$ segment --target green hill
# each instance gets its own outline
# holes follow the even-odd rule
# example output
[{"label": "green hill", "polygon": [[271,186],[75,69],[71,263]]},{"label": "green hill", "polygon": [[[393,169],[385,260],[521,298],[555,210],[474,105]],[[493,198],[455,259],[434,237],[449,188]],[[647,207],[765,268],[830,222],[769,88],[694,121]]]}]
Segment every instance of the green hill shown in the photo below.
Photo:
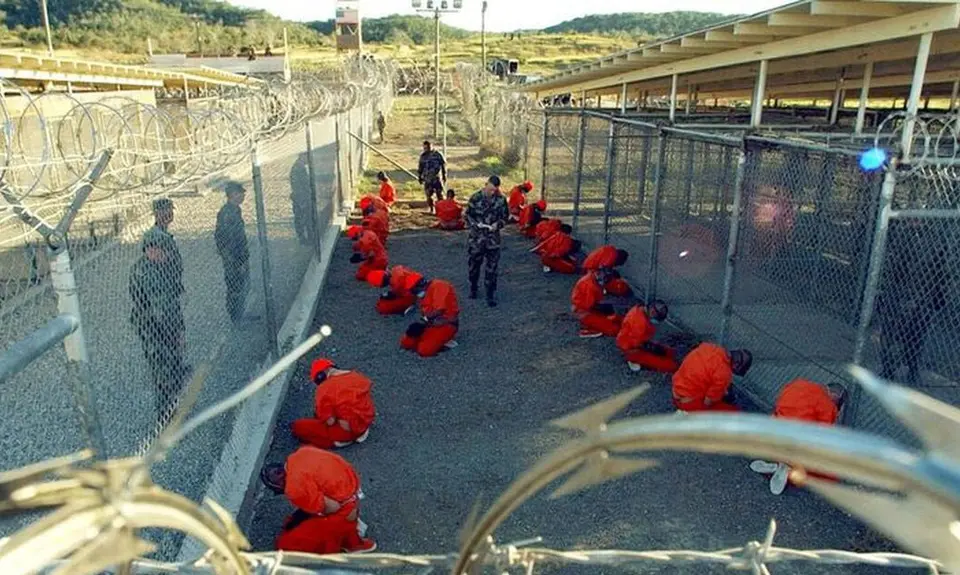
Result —
[{"label": "green hill", "polygon": [[626,34],[639,36],[668,37],[713,25],[739,16],[700,12],[676,11],[661,13],[623,13],[599,15],[591,15],[570,20],[544,29],[544,33],[616,34]]},{"label": "green hill", "polygon": [[[364,19],[362,25],[362,33],[363,41],[368,43],[420,45],[430,44],[434,41],[435,24],[432,18],[408,15],[393,15],[381,18]],[[464,39],[476,34],[466,30],[446,25],[441,22],[441,38],[446,39]],[[334,20],[309,22],[307,26],[321,34],[326,35],[332,34],[334,29]]]}]

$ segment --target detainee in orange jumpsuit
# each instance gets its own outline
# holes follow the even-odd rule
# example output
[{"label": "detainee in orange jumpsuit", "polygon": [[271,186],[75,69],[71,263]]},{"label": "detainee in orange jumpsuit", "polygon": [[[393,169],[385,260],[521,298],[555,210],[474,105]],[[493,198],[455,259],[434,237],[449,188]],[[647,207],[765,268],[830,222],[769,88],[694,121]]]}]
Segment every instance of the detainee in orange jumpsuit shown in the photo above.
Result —
[{"label": "detainee in orange jumpsuit", "polygon": [[667,317],[668,311],[666,303],[660,300],[654,300],[650,305],[635,305],[625,316],[616,339],[616,344],[623,354],[630,370],[636,372],[644,369],[658,372],[673,373],[678,369],[675,350],[669,347],[653,342],[656,331],[656,325]]},{"label": "detainee in orange jumpsuit", "polygon": [[572,312],[578,319],[580,324],[579,337],[584,338],[593,338],[605,336],[614,337],[618,335],[623,318],[616,314],[612,305],[602,301],[605,294],[602,287],[606,280],[601,272],[592,272],[581,277],[574,286],[571,297]]},{"label": "detainee in orange jumpsuit", "polygon": [[543,219],[534,227],[534,238],[538,244],[542,243],[555,233],[559,231],[563,225],[562,220],[553,218],[549,219]]},{"label": "detainee in orange jumpsuit", "polygon": [[564,224],[560,229],[545,240],[531,251],[537,251],[540,255],[544,273],[554,272],[564,274],[576,274],[578,267],[576,256],[582,249],[582,243],[571,236],[572,228]]},{"label": "detainee in orange jumpsuit", "polygon": [[383,315],[404,315],[416,307],[416,299],[415,292],[420,288],[419,284],[425,280],[422,275],[406,267],[397,265],[392,267],[388,272],[378,271],[371,272],[367,277],[367,281],[372,287],[385,288],[376,305],[377,311]]},{"label": "detainee in orange jumpsuit", "polygon": [[536,233],[536,226],[543,218],[543,214],[547,208],[547,203],[544,199],[537,202],[526,205],[521,209],[518,220],[518,228],[523,235],[529,238],[534,238]]},{"label": "detainee in orange jumpsuit", "polygon": [[672,387],[674,404],[680,412],[717,411],[738,411],[738,408],[726,399],[730,391],[734,375],[742,376],[746,374],[752,363],[752,354],[744,349],[728,351],[719,345],[709,343],[702,343],[691,351],[684,359],[672,378]]},{"label": "detainee in orange jumpsuit", "polygon": [[[788,383],[781,391],[775,404],[773,416],[825,425],[835,425],[846,396],[845,388],[840,383],[833,383],[823,386],[807,379],[797,378]],[[784,491],[788,483],[794,483],[790,477],[792,469],[788,463],[756,460],[750,463],[750,469],[758,473],[770,475],[770,492],[778,496]],[[806,471],[809,476],[834,481],[836,477],[810,471]]]},{"label": "detainee in orange jumpsuit", "polygon": [[510,218],[514,221],[518,220],[520,213],[526,202],[526,195],[534,189],[533,183],[529,181],[525,181],[511,189],[508,198],[508,207],[510,214]]},{"label": "detainee in orange jumpsuit", "polygon": [[365,281],[370,272],[378,270],[386,270],[388,263],[387,252],[374,232],[358,226],[351,226],[347,231],[348,236],[355,240],[353,247],[354,254],[350,258],[351,263],[360,263],[355,276],[358,281]]},{"label": "detainee in orange jumpsuit", "polygon": [[314,401],[314,409],[315,417],[298,419],[292,423],[292,434],[302,442],[324,449],[338,448],[365,441],[369,434],[369,429],[375,417],[375,411],[371,390],[372,383],[367,377],[358,372],[337,369],[332,360],[320,358],[311,363],[310,380],[317,385]]},{"label": "detainee in orange jumpsuit", "polygon": [[377,180],[380,182],[379,197],[388,207],[393,205],[396,200],[396,190],[392,182],[385,172],[381,171],[377,173]]},{"label": "detainee in orange jumpsuit", "polygon": [[455,190],[451,189],[446,192],[446,199],[436,202],[435,207],[435,212],[439,222],[434,226],[442,230],[453,231],[465,229],[465,223],[462,216],[463,212],[462,206],[455,199],[456,195]]},{"label": "detainee in orange jumpsuit", "polygon": [[350,464],[337,454],[311,446],[302,446],[288,457],[284,465],[267,465],[261,472],[261,481],[276,494],[284,494],[297,509],[285,522],[276,542],[277,550],[318,554],[358,553],[373,552],[377,546],[373,539],[363,538],[367,528],[359,518],[359,502],[363,497],[359,476]]},{"label": "detainee in orange jumpsuit", "polygon": [[454,339],[458,331],[459,319],[459,305],[454,287],[447,281],[436,279],[418,283],[416,295],[420,301],[421,319],[409,326],[400,342],[402,348],[414,351],[422,357],[433,357],[445,349],[452,349],[457,345]]},{"label": "detainee in orange jumpsuit", "polygon": [[369,206],[363,213],[363,218],[361,226],[375,233],[383,246],[386,247],[389,234],[389,218],[387,212],[375,209],[373,206]]},{"label": "detainee in orange jumpsuit", "polygon": [[632,295],[632,290],[630,286],[615,269],[625,264],[629,257],[629,253],[612,245],[605,245],[597,248],[588,254],[582,265],[583,272],[590,271],[603,270],[607,271],[610,278],[604,288],[608,294],[620,297],[627,297]]},{"label": "detainee in orange jumpsuit", "polygon": [[378,196],[371,195],[367,195],[359,200],[359,207],[361,212],[365,212],[368,208],[373,207],[375,210],[389,213],[389,208],[386,202]]}]

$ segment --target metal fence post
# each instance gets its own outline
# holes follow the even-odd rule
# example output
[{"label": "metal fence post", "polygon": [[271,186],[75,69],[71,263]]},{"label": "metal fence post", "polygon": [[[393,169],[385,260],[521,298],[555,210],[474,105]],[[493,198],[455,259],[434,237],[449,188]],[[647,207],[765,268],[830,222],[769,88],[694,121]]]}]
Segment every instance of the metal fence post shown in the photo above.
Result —
[{"label": "metal fence post", "polygon": [[318,212],[318,205],[317,196],[319,189],[317,182],[316,169],[314,158],[313,135],[313,121],[307,121],[305,127],[306,148],[308,177],[310,188],[310,198],[312,227],[314,235],[314,245],[318,259],[321,253],[321,241],[320,218]]},{"label": "metal fence post", "polygon": [[264,296],[264,304],[265,318],[270,347],[270,351],[275,354],[274,357],[279,357],[278,337],[275,307],[271,277],[271,265],[267,232],[267,225],[259,146],[259,143],[254,143],[252,151],[252,173],[257,221],[257,231],[260,247]]},{"label": "metal fence post", "polygon": [[724,282],[721,300],[721,322],[718,339],[721,346],[727,346],[728,340],[730,318],[732,314],[732,293],[735,277],[741,214],[742,210],[742,200],[748,151],[745,143],[744,148],[739,151],[733,193],[733,202],[730,225]]},{"label": "metal fence post", "polygon": [[[348,205],[347,210],[351,209],[354,203],[353,196],[355,188],[355,184],[354,180],[355,176],[354,150],[355,144],[351,138],[348,142],[347,149],[347,179],[348,187],[345,191],[346,202]],[[346,113],[347,129],[347,133],[355,132],[352,120],[352,112]]]},{"label": "metal fence post", "polygon": [[684,188],[684,212],[683,219],[685,223],[690,217],[690,203],[693,184],[694,160],[696,148],[694,139],[690,139],[687,143]]},{"label": "metal fence post", "polygon": [[529,122],[525,122],[524,152],[524,158],[523,162],[524,170],[524,180],[527,181],[529,180],[529,158],[530,148],[529,144],[530,136],[530,127]]},{"label": "metal fence post", "polygon": [[585,144],[586,124],[586,113],[581,109],[579,126],[575,170],[576,168],[576,180],[575,191],[573,201],[572,227],[575,232],[578,231],[579,207],[582,188],[583,172],[582,168]]},{"label": "metal fence post", "polygon": [[650,155],[653,139],[653,135],[646,135],[642,140],[642,148],[640,165],[638,169],[638,199],[639,209],[642,210],[645,199],[646,190],[647,170],[650,159]]},{"label": "metal fence post", "polygon": [[[897,161],[895,159],[890,162],[883,181],[874,234],[865,284],[852,362],[857,365],[863,365],[863,357],[872,322],[883,269],[890,218],[896,184]],[[860,386],[853,386],[848,409],[844,410],[844,423],[851,424],[855,421],[862,393]]]},{"label": "metal fence post", "polygon": [[341,123],[341,114],[335,114],[335,121],[336,157],[337,184],[336,205],[335,214],[343,213],[346,200],[344,189],[345,185],[343,167],[343,145]]},{"label": "metal fence post", "polygon": [[603,244],[609,243],[609,223],[613,190],[615,172],[616,152],[615,148],[618,131],[618,124],[611,119],[609,127],[606,155],[607,168],[606,183],[606,191],[604,205],[603,228]]},{"label": "metal fence post", "polygon": [[657,281],[658,237],[661,217],[660,208],[661,199],[666,173],[666,157],[667,135],[665,131],[660,130],[658,136],[658,152],[657,167],[650,227],[650,245],[646,294],[646,301],[650,302],[655,298]]},{"label": "metal fence post", "polygon": [[549,115],[547,110],[545,109],[543,113],[543,126],[542,147],[541,170],[541,198],[546,199],[547,193],[547,179],[546,174],[548,162],[548,149],[549,141],[548,137],[549,133]]}]

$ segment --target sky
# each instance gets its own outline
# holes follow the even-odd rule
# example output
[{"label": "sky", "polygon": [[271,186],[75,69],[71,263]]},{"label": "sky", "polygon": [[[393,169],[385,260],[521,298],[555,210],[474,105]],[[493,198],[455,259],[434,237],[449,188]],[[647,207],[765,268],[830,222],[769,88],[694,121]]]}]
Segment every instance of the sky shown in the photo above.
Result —
[{"label": "sky", "polygon": [[[782,0],[724,0],[718,1],[696,0],[672,0],[668,2],[648,0],[602,0],[593,4],[585,1],[563,0],[488,0],[487,29],[493,32],[511,31],[518,29],[539,29],[584,15],[626,12],[700,11],[728,14],[749,14],[762,11],[786,3]],[[335,0],[228,0],[231,4],[267,10],[285,19],[302,21],[331,20],[335,13]],[[360,0],[360,17],[379,17],[394,14],[414,14],[410,0]],[[481,30],[481,0],[463,0],[463,9],[460,13],[446,14],[442,17],[444,23],[469,30]]]}]

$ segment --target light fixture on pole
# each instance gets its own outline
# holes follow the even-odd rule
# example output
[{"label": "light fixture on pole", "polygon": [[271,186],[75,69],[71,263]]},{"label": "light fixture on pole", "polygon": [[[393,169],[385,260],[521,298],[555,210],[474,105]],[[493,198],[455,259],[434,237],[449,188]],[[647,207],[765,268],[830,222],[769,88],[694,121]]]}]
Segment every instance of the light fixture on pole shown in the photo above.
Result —
[{"label": "light fixture on pole", "polygon": [[463,5],[462,0],[426,0],[424,4],[423,0],[411,0],[412,7],[418,12],[433,12],[435,22],[434,87],[434,111],[433,128],[434,138],[439,138],[440,110],[440,13],[452,13],[460,11]]},{"label": "light fixture on pole", "polygon": [[488,6],[487,0],[483,0],[482,4],[481,29],[481,41],[482,63],[482,69],[485,75],[487,69],[487,55],[485,37],[485,17]]}]

